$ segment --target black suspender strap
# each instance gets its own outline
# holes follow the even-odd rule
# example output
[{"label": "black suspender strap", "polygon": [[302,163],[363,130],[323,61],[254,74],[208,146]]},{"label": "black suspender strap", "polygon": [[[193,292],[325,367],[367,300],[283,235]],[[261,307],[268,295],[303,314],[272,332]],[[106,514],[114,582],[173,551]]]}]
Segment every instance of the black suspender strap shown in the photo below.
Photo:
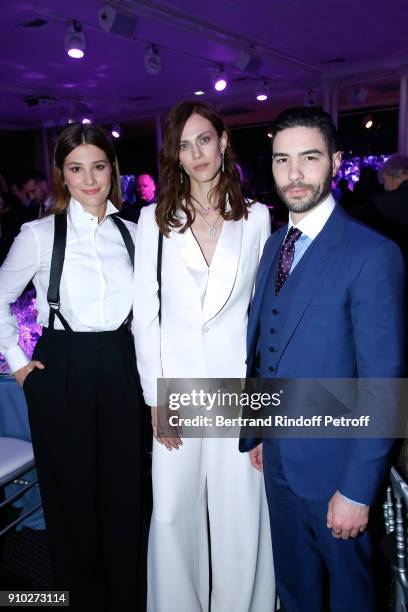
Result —
[{"label": "black suspender strap", "polygon": [[[54,239],[51,263],[49,286],[47,296],[47,300],[50,307],[49,322],[49,328],[54,330],[54,324],[55,316],[57,316],[65,330],[72,330],[60,311],[60,285],[65,256],[67,229],[67,216],[65,212],[64,214],[58,214],[54,216]],[[115,215],[109,215],[120,232],[131,261],[132,267],[134,269],[134,261],[135,247],[129,231],[124,222]],[[125,323],[130,323],[131,319],[131,313]]]},{"label": "black suspender strap", "polygon": [[161,323],[161,282],[162,260],[163,238],[163,234],[159,231],[158,241],[157,260],[157,274],[158,290],[159,308],[158,315],[159,319],[159,323]]},{"label": "black suspender strap", "polygon": [[[123,220],[118,217],[117,214],[118,213],[110,215],[110,217],[118,229],[121,235],[129,256],[133,268],[134,270],[135,247],[130,233],[126,225]],[[124,321],[124,326],[130,329],[131,324],[133,317],[133,312],[131,311],[128,316],[125,322]]]},{"label": "black suspender strap", "polygon": [[50,308],[49,319],[49,328],[54,330],[54,320],[56,314],[65,330],[71,330],[70,326],[60,312],[60,284],[65,256],[67,229],[67,218],[66,213],[54,215],[54,239],[51,262],[49,285],[47,295],[47,300]]},{"label": "black suspender strap", "polygon": [[112,214],[110,217],[120,232],[126,248],[128,252],[130,260],[131,260],[132,268],[134,268],[134,264],[135,248],[131,235],[126,225],[116,214]]}]

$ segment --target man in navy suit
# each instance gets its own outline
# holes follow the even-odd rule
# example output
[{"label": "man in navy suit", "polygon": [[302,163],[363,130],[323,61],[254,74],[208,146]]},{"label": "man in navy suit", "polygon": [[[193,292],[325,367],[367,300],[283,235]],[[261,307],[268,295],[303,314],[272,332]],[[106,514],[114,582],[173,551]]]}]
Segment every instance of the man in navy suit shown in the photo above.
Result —
[{"label": "man in navy suit", "polygon": [[[398,247],[391,241],[349,217],[335,202],[331,194],[331,183],[340,165],[341,154],[338,150],[336,130],[329,115],[319,108],[289,108],[275,119],[273,127],[273,173],[278,193],[289,209],[289,224],[270,237],[265,247],[259,268],[248,328],[248,377],[277,378],[397,378],[403,376],[404,333],[403,284],[403,261]],[[240,450],[249,450],[253,465],[264,472],[270,515],[278,593],[285,612],[319,612],[322,608],[321,587],[325,570],[329,573],[331,611],[371,612],[374,608],[370,539],[366,530],[370,509],[386,471],[392,440],[369,438],[294,439],[265,437],[260,445],[259,440],[241,439]]]}]

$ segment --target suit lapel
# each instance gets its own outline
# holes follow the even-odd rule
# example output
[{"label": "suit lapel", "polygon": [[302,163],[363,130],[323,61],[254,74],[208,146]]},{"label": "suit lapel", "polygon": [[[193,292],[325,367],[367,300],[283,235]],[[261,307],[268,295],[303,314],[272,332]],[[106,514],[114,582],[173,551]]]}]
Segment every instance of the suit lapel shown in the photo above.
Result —
[{"label": "suit lapel", "polygon": [[[208,273],[208,283],[203,305],[203,323],[213,319],[223,307],[231,295],[236,279],[241,253],[243,223],[242,219],[238,221],[224,221],[219,240],[209,269],[207,265],[199,245],[190,229],[183,233],[175,230],[171,233],[184,264],[189,272],[194,269],[200,272]],[[191,279],[195,289],[200,291],[191,273]],[[184,216],[181,221],[186,221]]]},{"label": "suit lapel", "polygon": [[298,273],[293,287],[286,288],[290,291],[289,309],[285,318],[285,323],[281,333],[281,358],[287,345],[300,322],[313,297],[339,254],[339,245],[342,241],[346,223],[346,217],[336,207],[323,229],[310,246],[298,264],[302,269],[296,270],[292,273]]},{"label": "suit lapel", "polygon": [[[187,270],[194,269],[200,271],[204,271],[208,270],[208,267],[198,244],[190,229],[188,229],[183,233],[182,233],[174,229],[171,234],[175,242],[180,255],[187,269]],[[192,276],[191,277],[194,285],[197,286]]]},{"label": "suit lapel", "polygon": [[204,323],[213,319],[229,299],[234,287],[241,255],[243,223],[243,218],[238,221],[224,221],[220,237],[210,266],[208,282],[203,308]]}]

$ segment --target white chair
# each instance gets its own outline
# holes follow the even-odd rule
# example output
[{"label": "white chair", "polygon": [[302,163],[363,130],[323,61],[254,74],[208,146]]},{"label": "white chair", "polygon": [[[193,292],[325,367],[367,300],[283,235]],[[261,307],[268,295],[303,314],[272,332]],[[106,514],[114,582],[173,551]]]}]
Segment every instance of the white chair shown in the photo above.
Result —
[{"label": "white chair", "polygon": [[392,468],[390,475],[390,485],[387,490],[387,497],[383,506],[386,534],[394,534],[395,538],[394,545],[394,553],[392,563],[392,569],[394,580],[394,612],[408,612],[408,541],[407,537],[408,521],[408,485],[401,477],[395,468]]},{"label": "white chair", "polygon": [[[21,485],[21,488],[15,493],[9,496],[4,499],[0,504],[0,511],[1,513],[23,495],[27,491],[38,483],[37,479],[29,481],[25,480],[21,480],[21,477],[34,468],[35,464],[32,446],[30,442],[7,437],[0,437],[0,490],[13,483]],[[37,504],[28,510],[22,513],[14,520],[10,523],[6,524],[0,523],[0,537],[16,526],[26,518],[40,508],[42,504]]]}]

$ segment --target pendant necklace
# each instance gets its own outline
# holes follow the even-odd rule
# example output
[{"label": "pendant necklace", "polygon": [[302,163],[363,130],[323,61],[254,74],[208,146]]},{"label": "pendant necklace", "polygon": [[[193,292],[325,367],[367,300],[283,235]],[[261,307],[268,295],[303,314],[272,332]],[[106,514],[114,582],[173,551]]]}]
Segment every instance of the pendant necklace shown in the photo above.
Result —
[{"label": "pendant necklace", "polygon": [[219,213],[214,223],[212,224],[211,225],[201,212],[197,209],[195,210],[209,227],[208,232],[210,238],[215,238],[217,234],[217,230],[216,227],[215,227],[221,215],[221,210]]},{"label": "pendant necklace", "polygon": [[[208,232],[210,238],[215,238],[217,234],[216,224],[217,224],[219,219],[221,215],[221,210],[219,213],[214,223],[212,224],[207,220],[201,211],[195,208],[196,211],[204,221],[209,227]],[[216,212],[214,211],[217,210],[211,207],[212,206],[206,207],[203,206],[200,201],[190,194],[190,198],[193,200],[207,213],[210,211]]]}]

